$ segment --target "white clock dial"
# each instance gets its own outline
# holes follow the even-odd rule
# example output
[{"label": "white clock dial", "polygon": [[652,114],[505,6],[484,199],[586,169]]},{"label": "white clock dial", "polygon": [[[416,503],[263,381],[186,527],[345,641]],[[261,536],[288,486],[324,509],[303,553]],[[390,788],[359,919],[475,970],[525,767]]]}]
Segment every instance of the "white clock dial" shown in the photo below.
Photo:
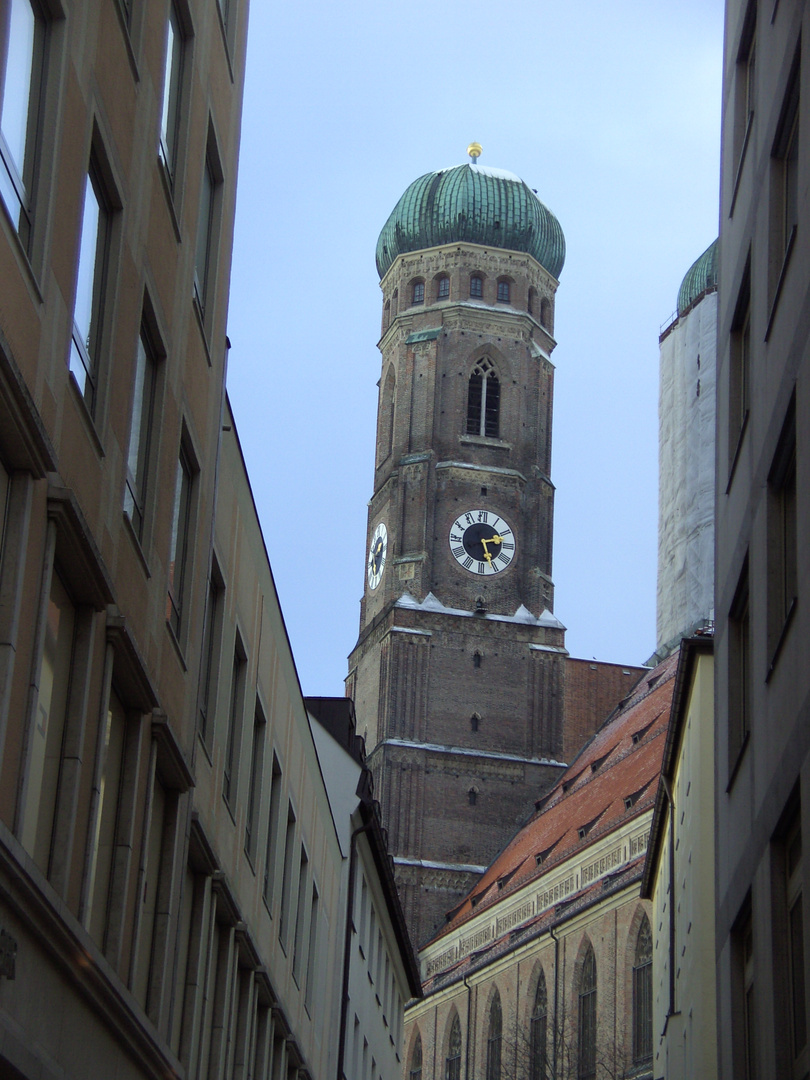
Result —
[{"label": "white clock dial", "polygon": [[369,586],[373,591],[377,588],[381,580],[384,571],[387,555],[388,537],[386,525],[381,522],[376,527],[371,539],[367,564],[367,577]]},{"label": "white clock dial", "polygon": [[449,542],[452,555],[460,565],[471,573],[482,576],[493,575],[503,571],[510,565],[515,555],[516,548],[515,537],[508,523],[497,512],[475,509],[460,514],[452,524],[449,536]]}]

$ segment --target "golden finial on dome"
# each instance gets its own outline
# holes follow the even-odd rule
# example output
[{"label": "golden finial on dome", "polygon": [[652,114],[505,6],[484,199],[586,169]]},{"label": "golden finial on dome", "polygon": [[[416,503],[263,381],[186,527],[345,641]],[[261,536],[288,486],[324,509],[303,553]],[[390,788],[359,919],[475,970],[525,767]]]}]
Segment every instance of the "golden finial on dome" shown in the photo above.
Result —
[{"label": "golden finial on dome", "polygon": [[476,142],[472,142],[467,149],[468,154],[472,160],[473,164],[476,164],[478,158],[482,152],[482,147],[480,143]]}]

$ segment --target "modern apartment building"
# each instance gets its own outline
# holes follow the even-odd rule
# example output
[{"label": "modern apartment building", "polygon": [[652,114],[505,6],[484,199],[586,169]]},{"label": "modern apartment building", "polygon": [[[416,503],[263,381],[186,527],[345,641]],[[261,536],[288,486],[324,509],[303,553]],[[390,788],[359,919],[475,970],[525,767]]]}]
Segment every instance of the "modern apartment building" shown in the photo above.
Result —
[{"label": "modern apartment building", "polygon": [[810,281],[810,144],[806,105],[810,97],[810,6],[803,0],[727,0],[724,62],[717,399],[716,558],[716,868],[719,1071],[721,1077],[803,1077],[808,1073],[807,954],[804,945],[807,867],[802,857],[802,836],[810,834],[810,670],[806,659],[810,631],[810,374],[808,308]]},{"label": "modern apartment building", "polygon": [[[247,19],[245,0],[103,0],[1,0],[0,5],[0,985],[0,1075],[29,1080],[70,1076],[332,1078],[337,1074],[348,876],[340,822],[332,811],[288,642],[225,389],[227,309]],[[402,1033],[403,960],[398,952],[399,997],[389,1002],[389,1021]],[[389,1063],[373,1079],[396,1075]]]}]

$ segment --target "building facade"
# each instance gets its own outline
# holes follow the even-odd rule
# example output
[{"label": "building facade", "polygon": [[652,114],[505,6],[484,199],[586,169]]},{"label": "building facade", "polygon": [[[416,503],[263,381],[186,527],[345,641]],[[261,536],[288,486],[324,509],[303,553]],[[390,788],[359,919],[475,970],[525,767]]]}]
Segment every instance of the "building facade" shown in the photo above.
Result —
[{"label": "building facade", "polygon": [[425,997],[406,1012],[406,1077],[420,1074],[425,1080],[485,1076],[489,1080],[653,1076],[653,943],[650,905],[640,898],[639,890],[668,721],[678,655],[674,655],[643,678],[570,765],[556,785],[455,911],[449,913],[447,925],[420,951]]},{"label": "building facade", "polygon": [[[227,308],[247,19],[243,1],[169,0],[164,4],[6,1],[0,7],[0,819],[0,1074],[13,1080],[83,1076],[332,1079],[338,1071],[348,878],[344,855],[292,658],[225,389]],[[373,1079],[397,1075],[399,1046]],[[376,890],[381,861],[369,858],[366,873]],[[402,1028],[397,997],[388,1004],[389,1020]],[[402,934],[390,946],[402,972]]]},{"label": "building facade", "polygon": [[810,159],[806,105],[810,97],[810,7],[802,0],[774,2],[731,0],[726,5],[723,101],[717,403],[716,682],[717,968],[720,1077],[802,1077],[808,1072],[807,955],[803,940],[808,893],[802,847],[810,805],[810,672],[806,660],[810,628],[810,453],[807,298],[810,283],[810,204],[807,193]]},{"label": "building facade", "polygon": [[[358,642],[350,657],[347,692],[355,701],[396,863],[397,878],[413,941],[421,942],[437,928],[564,767],[565,629],[553,613],[552,546],[554,488],[550,479],[555,295],[565,250],[560,224],[516,175],[474,162],[419,177],[403,194],[380,235],[376,254],[383,295],[382,358],[373,494],[369,504],[366,576]],[[600,676],[612,689],[630,687],[638,673],[608,665]],[[580,725],[592,732],[596,721],[582,692]]]},{"label": "building facade", "polygon": [[714,873],[715,841],[713,816],[714,794],[713,715],[714,705],[713,639],[708,635],[682,639],[661,771],[641,889],[642,897],[652,902],[653,971],[653,1075],[662,1078],[699,1077],[711,1080],[717,1076],[717,1039],[714,920],[709,915],[715,908]]}]

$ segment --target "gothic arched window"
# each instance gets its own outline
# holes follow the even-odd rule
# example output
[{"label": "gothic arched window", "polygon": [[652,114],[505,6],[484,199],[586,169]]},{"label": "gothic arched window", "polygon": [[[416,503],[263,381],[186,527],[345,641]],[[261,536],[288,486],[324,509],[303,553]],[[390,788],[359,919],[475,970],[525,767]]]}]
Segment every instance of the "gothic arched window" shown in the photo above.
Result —
[{"label": "gothic arched window", "polygon": [[596,999],[597,977],[595,958],[593,947],[589,945],[582,964],[579,991],[578,1035],[578,1080],[590,1080],[596,1076]]},{"label": "gothic arched window", "polygon": [[545,977],[541,970],[535,997],[534,1005],[531,1017],[530,1040],[530,1080],[546,1080],[547,1017],[547,995]]},{"label": "gothic arched window", "polygon": [[500,384],[493,363],[485,357],[474,367],[469,383],[467,417],[467,434],[497,438],[499,433]]},{"label": "gothic arched window", "polygon": [[503,303],[510,303],[510,283],[506,280],[499,280],[497,288],[497,301]]},{"label": "gothic arched window", "polygon": [[398,289],[395,290],[392,296],[391,309],[392,316],[396,316],[398,313]]},{"label": "gothic arched window", "polygon": [[470,298],[483,298],[483,278],[479,275],[472,275],[470,278]]},{"label": "gothic arched window", "polygon": [[379,429],[378,440],[378,464],[382,463],[390,455],[393,445],[395,397],[396,383],[393,367],[389,367],[380,395],[378,422]]},{"label": "gothic arched window", "polygon": [[445,1063],[445,1080],[460,1080],[461,1074],[461,1028],[458,1013],[455,1012],[451,1027],[447,1055]]},{"label": "gothic arched window", "polygon": [[528,290],[528,301],[527,308],[529,314],[533,314],[536,306],[537,294],[536,290],[533,287]]},{"label": "gothic arched window", "polygon": [[391,310],[390,300],[385,303],[384,309],[383,324],[383,333],[387,330],[390,324]]},{"label": "gothic arched window", "polygon": [[438,279],[437,286],[437,299],[440,300],[449,298],[450,288],[450,283],[448,275],[443,275]]},{"label": "gothic arched window", "polygon": [[633,973],[633,1063],[641,1062],[652,1057],[652,960],[653,946],[650,922],[645,914],[640,925],[636,944]]},{"label": "gothic arched window", "polygon": [[502,1013],[499,994],[496,990],[490,1009],[487,1041],[486,1080],[500,1080],[501,1076]]},{"label": "gothic arched window", "polygon": [[422,1050],[421,1035],[417,1033],[411,1056],[409,1071],[409,1080],[421,1080],[422,1076]]}]

